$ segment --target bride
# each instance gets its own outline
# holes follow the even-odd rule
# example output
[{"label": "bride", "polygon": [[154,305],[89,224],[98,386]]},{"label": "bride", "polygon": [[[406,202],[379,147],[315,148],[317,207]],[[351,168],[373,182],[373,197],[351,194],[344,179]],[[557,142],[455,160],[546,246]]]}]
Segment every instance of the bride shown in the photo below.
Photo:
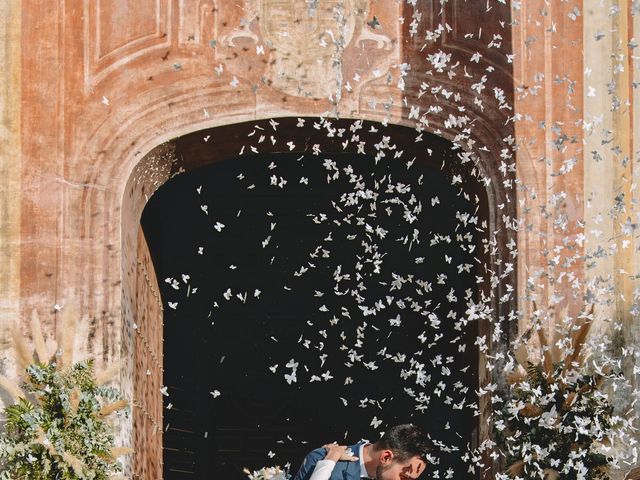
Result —
[{"label": "bride", "polygon": [[346,446],[333,443],[334,444],[327,444],[322,447],[328,451],[324,459],[318,461],[309,480],[329,480],[332,472],[335,466],[337,461],[357,461],[358,457],[353,455],[353,452]]}]

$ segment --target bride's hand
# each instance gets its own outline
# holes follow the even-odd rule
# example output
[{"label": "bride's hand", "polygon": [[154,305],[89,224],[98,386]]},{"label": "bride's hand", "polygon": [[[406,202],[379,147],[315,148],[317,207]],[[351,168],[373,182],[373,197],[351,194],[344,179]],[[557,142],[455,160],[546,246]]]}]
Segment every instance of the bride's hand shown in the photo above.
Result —
[{"label": "bride's hand", "polygon": [[337,462],[338,461],[357,461],[358,457],[353,455],[353,452],[346,446],[333,443],[331,444],[327,444],[323,446],[327,451],[327,455],[323,458]]}]

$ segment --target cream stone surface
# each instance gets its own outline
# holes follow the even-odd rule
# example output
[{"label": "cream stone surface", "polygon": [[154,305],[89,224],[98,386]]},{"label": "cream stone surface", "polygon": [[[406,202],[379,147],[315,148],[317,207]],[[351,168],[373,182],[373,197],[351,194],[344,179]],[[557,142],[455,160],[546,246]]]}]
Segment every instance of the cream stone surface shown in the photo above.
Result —
[{"label": "cream stone surface", "polygon": [[[9,349],[8,332],[9,322],[19,316],[20,282],[20,163],[21,158],[20,145],[20,33],[20,1],[4,2],[0,6],[0,179],[0,249],[2,261],[0,273],[0,349],[5,350]],[[9,366],[3,365],[5,369]]]},{"label": "cream stone surface", "polygon": [[[20,316],[20,244],[21,240],[20,227],[20,184],[21,140],[20,131],[20,24],[19,20],[21,1],[11,1],[0,4],[0,180],[0,247],[0,350],[6,353],[0,357],[0,374],[13,374],[15,370],[15,362],[11,354],[10,327]],[[4,404],[9,398],[5,392],[0,392],[0,404]]]}]

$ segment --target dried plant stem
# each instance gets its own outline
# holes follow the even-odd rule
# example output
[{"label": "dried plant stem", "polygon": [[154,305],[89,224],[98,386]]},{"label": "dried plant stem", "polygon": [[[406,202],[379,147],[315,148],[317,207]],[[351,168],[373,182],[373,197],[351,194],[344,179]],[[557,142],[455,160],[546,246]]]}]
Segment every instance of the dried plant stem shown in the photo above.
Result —
[{"label": "dried plant stem", "polygon": [[73,470],[75,474],[81,478],[84,476],[84,466],[82,462],[77,458],[71,454],[67,453],[68,452],[63,452],[62,456],[65,461]]},{"label": "dried plant stem", "polygon": [[553,372],[553,360],[551,354],[544,327],[538,323],[537,330],[538,336],[543,356],[543,364],[545,372],[549,375]]},{"label": "dried plant stem", "polygon": [[135,451],[131,448],[125,447],[115,447],[111,449],[110,454],[113,459],[115,459],[119,457],[133,453]]},{"label": "dried plant stem", "polygon": [[96,376],[96,385],[102,385],[112,380],[119,371],[120,371],[124,364],[124,360],[121,359],[100,372]]},{"label": "dried plant stem", "polygon": [[0,376],[0,387],[7,391],[16,402],[20,398],[26,398],[26,394],[22,390],[15,382],[3,376]]},{"label": "dried plant stem", "polygon": [[518,460],[509,467],[506,472],[509,476],[514,477],[519,476],[524,470],[524,461],[522,460]]},{"label": "dried plant stem", "polygon": [[73,414],[76,414],[80,402],[81,396],[81,392],[79,388],[78,387],[74,387],[70,394],[69,403],[70,401],[71,410]]},{"label": "dried plant stem", "polygon": [[99,412],[99,416],[103,417],[107,416],[116,411],[120,410],[124,408],[129,404],[124,400],[117,400],[117,401],[107,405],[102,408]]},{"label": "dried plant stem", "polygon": [[55,456],[59,456],[57,451],[50,441],[47,441],[45,433],[42,427],[38,426],[36,430],[37,430],[38,435],[35,439],[34,442],[39,444],[45,447],[51,455]]},{"label": "dried plant stem", "polygon": [[550,468],[548,468],[543,471],[544,477],[545,480],[556,480],[560,477],[559,473],[555,470]]},{"label": "dried plant stem", "polygon": [[42,326],[38,315],[37,310],[34,309],[32,313],[31,320],[31,328],[35,349],[40,363],[44,363],[48,362],[50,356],[47,349],[45,340],[42,331]]},{"label": "dried plant stem", "polygon": [[30,349],[21,333],[18,325],[14,323],[11,331],[15,349],[17,366],[19,372],[24,372],[28,366],[34,363],[33,356]]},{"label": "dried plant stem", "polygon": [[566,357],[564,364],[564,370],[566,371],[572,367],[572,363],[579,360],[581,353],[587,337],[592,325],[592,321],[595,305],[592,304],[588,317],[592,317],[583,320],[576,331],[572,332],[571,340],[572,348],[572,353]]},{"label": "dried plant stem", "polygon": [[61,326],[59,330],[58,341],[58,348],[62,351],[61,356],[58,361],[61,368],[69,367],[73,362],[73,346],[75,338],[77,322],[77,311],[73,308],[67,308],[63,310]]}]

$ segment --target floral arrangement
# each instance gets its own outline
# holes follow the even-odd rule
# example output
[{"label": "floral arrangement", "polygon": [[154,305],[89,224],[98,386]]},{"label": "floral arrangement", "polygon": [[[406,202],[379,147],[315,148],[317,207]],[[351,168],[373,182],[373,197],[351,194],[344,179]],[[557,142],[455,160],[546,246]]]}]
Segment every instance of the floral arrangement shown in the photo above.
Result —
[{"label": "floral arrangement", "polygon": [[288,480],[290,477],[287,470],[285,470],[278,466],[273,466],[271,467],[263,467],[262,469],[256,470],[252,472],[248,469],[244,468],[243,472],[248,475],[249,480]]},{"label": "floral arrangement", "polygon": [[73,322],[68,315],[63,321],[61,345],[55,354],[49,355],[37,316],[31,321],[36,353],[35,358],[16,327],[13,333],[18,366],[22,380],[20,386],[5,377],[0,377],[0,384],[13,398],[15,402],[4,409],[5,430],[0,437],[0,480],[37,480],[54,479],[66,480],[93,479],[98,480],[115,479],[121,470],[117,457],[130,452],[130,448],[117,448],[114,443],[114,432],[107,419],[114,412],[125,409],[127,403],[115,388],[104,385],[118,368],[114,367],[96,375],[93,360],[72,362],[72,338],[70,333],[75,331]]},{"label": "floral arrangement", "polygon": [[582,480],[609,479],[609,466],[613,459],[611,455],[613,438],[630,425],[622,417],[616,416],[611,402],[603,387],[604,381],[617,376],[608,369],[591,372],[584,364],[583,348],[591,325],[592,312],[570,325],[568,335],[564,337],[567,345],[563,359],[559,350],[547,342],[545,330],[538,322],[536,327],[541,353],[539,361],[532,361],[529,357],[525,343],[521,341],[515,352],[516,366],[508,376],[509,397],[505,402],[497,397],[493,398],[495,413],[494,426],[499,446],[503,449],[507,467],[505,473],[497,475],[499,479],[554,479]]}]

